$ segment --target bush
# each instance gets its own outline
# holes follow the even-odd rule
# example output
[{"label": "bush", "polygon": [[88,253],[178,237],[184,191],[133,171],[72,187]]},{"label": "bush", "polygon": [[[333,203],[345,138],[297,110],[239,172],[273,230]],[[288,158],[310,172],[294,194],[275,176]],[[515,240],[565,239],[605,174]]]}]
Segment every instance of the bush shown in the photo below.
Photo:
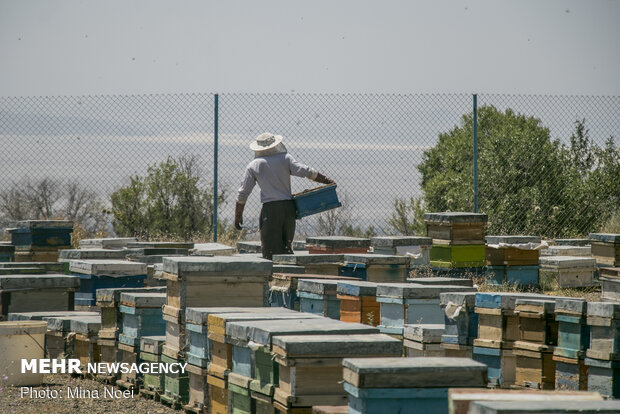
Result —
[{"label": "bush", "polygon": [[[611,137],[602,149],[592,143],[584,120],[577,121],[569,145],[562,145],[558,140],[551,140],[549,130],[536,118],[518,114],[509,109],[502,113],[490,105],[478,109],[479,211],[489,215],[489,233],[502,234],[529,234],[550,237],[583,235],[601,226],[617,208],[620,202],[620,154]],[[423,162],[417,167],[422,174],[422,186],[426,208],[430,211],[473,211],[473,145],[472,114],[463,115],[461,124],[449,132],[440,134],[438,144],[423,154]]]},{"label": "bush", "polygon": [[[198,238],[208,238],[212,234],[213,210],[213,186],[205,187],[201,186],[201,173],[197,157],[192,156],[183,156],[177,160],[171,157],[157,165],[148,166],[146,177],[132,176],[128,185],[119,189],[111,195],[112,211],[114,218],[114,229],[119,236],[134,236],[147,239],[166,237],[187,240]],[[225,196],[222,191],[218,196],[218,203],[224,203]]]}]

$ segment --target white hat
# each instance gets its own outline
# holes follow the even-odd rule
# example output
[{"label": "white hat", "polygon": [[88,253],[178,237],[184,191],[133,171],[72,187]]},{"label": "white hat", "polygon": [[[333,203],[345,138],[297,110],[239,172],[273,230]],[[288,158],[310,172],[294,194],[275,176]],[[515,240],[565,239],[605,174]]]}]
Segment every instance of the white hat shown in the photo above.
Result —
[{"label": "white hat", "polygon": [[270,133],[261,133],[254,141],[250,143],[250,149],[258,153],[270,150],[282,143],[283,137],[279,135],[275,135]]}]

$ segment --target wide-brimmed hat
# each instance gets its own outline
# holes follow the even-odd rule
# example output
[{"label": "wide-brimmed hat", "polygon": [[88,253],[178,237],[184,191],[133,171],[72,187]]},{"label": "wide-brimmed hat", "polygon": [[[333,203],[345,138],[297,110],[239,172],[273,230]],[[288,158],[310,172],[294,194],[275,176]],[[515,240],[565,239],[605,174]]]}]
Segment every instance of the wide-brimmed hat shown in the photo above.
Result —
[{"label": "wide-brimmed hat", "polygon": [[274,148],[282,143],[283,137],[279,135],[275,135],[270,133],[261,133],[256,139],[250,143],[250,149],[256,152],[261,152],[269,150]]}]

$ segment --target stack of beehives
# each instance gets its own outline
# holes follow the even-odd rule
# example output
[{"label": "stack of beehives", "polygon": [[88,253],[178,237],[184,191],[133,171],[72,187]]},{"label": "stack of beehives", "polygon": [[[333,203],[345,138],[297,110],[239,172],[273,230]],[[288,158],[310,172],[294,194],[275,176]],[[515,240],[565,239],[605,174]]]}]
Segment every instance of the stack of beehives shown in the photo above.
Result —
[{"label": "stack of beehives", "polygon": [[516,366],[515,385],[522,387],[541,389],[555,389],[555,379],[556,365],[553,359],[553,353],[558,340],[558,323],[554,316],[555,302],[556,298],[550,296],[545,298],[522,298],[516,300],[515,313],[518,319],[519,331],[519,340],[514,342],[513,353],[516,359]]},{"label": "stack of beehives", "polygon": [[539,282],[539,254],[540,238],[535,236],[486,236],[487,245],[485,251],[486,264],[487,264],[486,274],[487,282],[491,284],[502,285],[502,284],[515,285],[537,286]]},{"label": "stack of beehives", "polygon": [[486,214],[455,212],[444,212],[440,213],[424,213],[424,219],[426,226],[427,236],[433,239],[433,243],[430,253],[430,263],[436,275],[464,277],[472,275],[482,275],[485,264],[485,227],[488,219]]},{"label": "stack of beehives", "polygon": [[475,311],[478,315],[478,337],[474,340],[473,359],[488,365],[489,384],[507,389],[515,383],[515,377],[516,361],[513,352],[513,345],[519,338],[519,328],[517,316],[515,312],[517,299],[540,298],[546,296],[537,294],[505,292],[477,292],[475,300]]},{"label": "stack of beehives", "polygon": [[473,350],[473,341],[478,337],[478,314],[474,312],[476,292],[446,292],[440,294],[440,304],[444,311],[444,319],[445,331],[441,338],[441,345],[445,352],[445,356],[450,357],[464,357],[471,358]]},{"label": "stack of beehives", "polygon": [[15,255],[14,257],[16,262],[56,262],[58,258],[58,250],[70,248],[71,244],[71,234],[73,231],[73,222],[66,220],[27,220],[17,222],[14,228],[7,229],[11,236],[11,244],[15,246]]},{"label": "stack of beehives", "polygon": [[96,292],[98,289],[117,288],[132,288],[143,287],[147,276],[147,268],[146,264],[121,260],[71,260],[69,264],[69,270],[71,274],[79,277],[80,283],[80,287],[75,297],[76,308],[84,310],[91,310],[96,304]]},{"label": "stack of beehives", "polygon": [[557,298],[555,306],[555,317],[558,324],[558,342],[553,354],[553,359],[556,365],[555,386],[557,390],[587,390],[587,367],[585,363],[585,354],[589,344],[589,327],[586,322],[587,302],[580,298]]},{"label": "stack of beehives", "polygon": [[[253,257],[229,256],[203,257],[164,257],[162,277],[167,281],[167,299],[163,311],[163,317],[166,322],[166,341],[162,348],[161,361],[169,363],[184,362],[188,344],[185,323],[185,312],[188,307],[212,307],[235,306],[245,307],[266,306],[267,300],[268,279],[271,274],[271,261]],[[189,401],[189,375],[166,374],[164,394],[159,397],[164,401],[175,406],[186,405]]]},{"label": "stack of beehives", "polygon": [[[123,362],[139,364],[143,362],[140,357],[140,350],[141,338],[144,336],[162,336],[165,332],[165,325],[162,316],[162,307],[165,303],[166,297],[165,293],[148,292],[122,292],[120,296],[120,305],[119,309],[122,316],[122,331],[119,335],[118,340],[118,347],[120,351],[120,357]],[[137,387],[141,378],[137,373],[131,372],[126,374],[122,373],[120,378],[116,384],[128,389]]]},{"label": "stack of beehives", "polygon": [[598,392],[605,397],[620,398],[620,304],[608,302],[587,302],[587,323],[590,329],[590,343],[586,353],[585,364],[588,368],[588,390]]}]

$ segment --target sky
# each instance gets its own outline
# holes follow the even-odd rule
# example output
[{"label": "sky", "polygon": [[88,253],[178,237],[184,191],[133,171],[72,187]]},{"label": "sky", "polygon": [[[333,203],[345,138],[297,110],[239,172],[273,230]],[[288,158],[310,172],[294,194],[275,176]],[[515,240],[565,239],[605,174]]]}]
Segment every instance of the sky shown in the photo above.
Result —
[{"label": "sky", "polygon": [[463,93],[620,95],[620,1],[602,0],[407,0],[329,0],[297,1],[285,0],[179,1],[149,0],[28,0],[0,0],[0,97],[19,96],[225,92],[418,93]]}]

